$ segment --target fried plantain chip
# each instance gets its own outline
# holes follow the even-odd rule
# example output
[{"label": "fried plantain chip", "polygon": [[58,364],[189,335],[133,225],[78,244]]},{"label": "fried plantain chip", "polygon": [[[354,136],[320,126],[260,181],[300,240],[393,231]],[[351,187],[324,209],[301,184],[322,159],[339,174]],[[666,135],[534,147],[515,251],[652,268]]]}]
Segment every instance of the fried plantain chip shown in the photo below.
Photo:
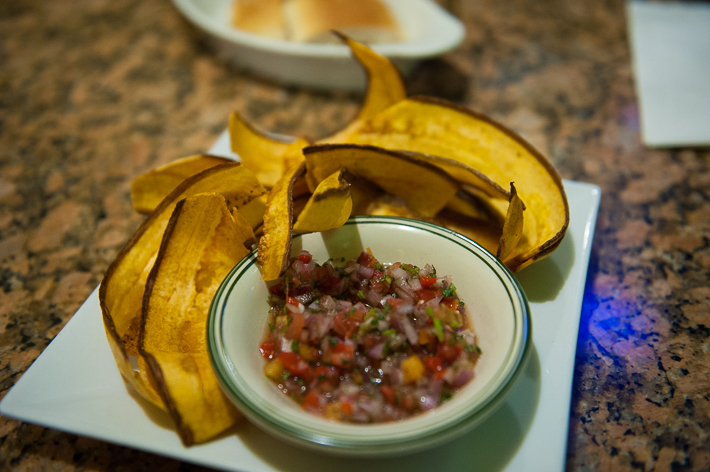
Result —
[{"label": "fried plantain chip", "polygon": [[131,198],[134,209],[140,213],[148,213],[154,210],[161,201],[168,195],[181,183],[188,178],[206,169],[222,164],[233,162],[232,160],[212,155],[197,155],[179,159],[150,171],[134,179],[131,184]]},{"label": "fried plantain chip", "polygon": [[177,427],[183,443],[187,446],[206,441],[235,423],[241,416],[224,395],[212,370],[206,346],[206,327],[209,309],[215,293],[226,275],[248,252],[243,243],[254,239],[251,225],[237,212],[232,216],[223,197],[209,192],[189,197],[178,202],[167,225],[155,263],[148,278],[143,299],[139,348],[147,363],[148,371]]},{"label": "fried plantain chip", "polygon": [[[345,44],[349,46],[352,54],[362,67],[367,77],[367,84],[365,98],[358,114],[353,123],[337,134],[349,134],[349,129],[356,126],[360,122],[371,118],[398,102],[406,98],[406,91],[402,75],[390,60],[374,51],[367,46],[351,39],[341,33],[335,32]],[[331,138],[330,142],[335,141]]]},{"label": "fried plantain chip", "polygon": [[307,147],[303,151],[308,169],[307,180],[310,188],[314,188],[323,180],[338,170],[345,168],[354,175],[371,181],[387,192],[398,196],[403,199],[410,208],[426,217],[431,217],[441,210],[455,194],[460,184],[443,171],[420,158],[415,153],[403,153],[370,146],[362,146],[347,144],[328,144]]},{"label": "fried plantain chip", "polygon": [[501,234],[501,225],[498,223],[489,219],[472,218],[452,211],[448,209],[445,209],[435,216],[433,222],[464,235],[476,242],[494,255],[498,246]]},{"label": "fried plantain chip", "polygon": [[517,193],[514,183],[511,183],[511,196],[504,224],[503,223],[502,233],[497,250],[496,257],[501,261],[506,263],[510,255],[517,246],[522,236],[524,223],[524,205]]},{"label": "fried plantain chip", "polygon": [[99,289],[99,299],[108,341],[120,372],[127,381],[144,397],[161,408],[166,408],[154,389],[146,380],[144,372],[134,370],[131,358],[139,355],[135,343],[138,332],[143,297],[147,278],[156,258],[164,230],[177,201],[191,195],[207,192],[219,193],[227,199],[229,207],[241,207],[265,193],[265,189],[260,185],[253,173],[238,163],[229,163],[213,167],[187,179],[165,198],[143,223],[107,269]]},{"label": "fried plantain chip", "polygon": [[268,281],[277,279],[287,268],[290,252],[293,227],[293,195],[294,187],[298,186],[297,181],[303,177],[306,171],[305,162],[299,166],[293,168],[284,175],[269,192],[264,216],[263,235],[260,239],[258,253],[258,260],[262,265],[262,280]]},{"label": "fried plantain chip", "polygon": [[[530,209],[525,219],[523,234],[519,244],[509,256],[509,267],[518,270],[552,252],[560,243],[566,231],[569,221],[569,207],[560,177],[546,158],[522,138],[512,131],[484,116],[440,99],[417,97],[401,101],[367,121],[361,123],[347,136],[338,136],[338,139],[357,144],[378,146],[382,148],[414,151],[445,157],[461,162],[479,171],[501,186],[514,181],[521,198]],[[507,205],[506,201],[496,205]]]},{"label": "fried plantain chip", "polygon": [[301,149],[309,144],[307,140],[300,138],[288,138],[265,133],[256,129],[245,121],[237,112],[230,114],[229,127],[232,151],[239,155],[244,165],[254,173],[265,188],[272,188],[281,178],[285,172],[301,163],[303,159]]},{"label": "fried plantain chip", "polygon": [[352,209],[352,200],[349,189],[350,185],[343,176],[348,172],[342,169],[321,181],[298,216],[293,227],[293,232],[300,233],[320,232],[342,226],[350,216]]}]

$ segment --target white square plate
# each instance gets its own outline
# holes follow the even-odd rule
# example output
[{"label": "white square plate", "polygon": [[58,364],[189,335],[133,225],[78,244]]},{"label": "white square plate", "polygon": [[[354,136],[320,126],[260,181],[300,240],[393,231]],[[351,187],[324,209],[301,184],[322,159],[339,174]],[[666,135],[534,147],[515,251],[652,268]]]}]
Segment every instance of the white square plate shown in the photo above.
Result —
[{"label": "white square plate", "polygon": [[[533,322],[533,348],[528,366],[501,408],[478,428],[442,447],[404,457],[372,460],[340,459],[298,449],[272,438],[245,421],[228,433],[208,444],[187,448],[183,447],[168,416],[132,393],[120,377],[106,339],[96,290],[0,403],[0,412],[4,415],[35,424],[163,455],[184,461],[232,471],[257,472],[284,470],[316,472],[337,470],[341,472],[367,470],[372,472],[398,470],[420,471],[465,469],[473,463],[483,470],[532,471],[563,471],[565,464],[570,401],[579,321],[592,240],[600,198],[600,190],[592,184],[565,181],[570,206],[571,222],[566,236],[559,248],[549,257],[517,274],[530,300]],[[225,154],[224,137],[216,143],[211,152]]]}]

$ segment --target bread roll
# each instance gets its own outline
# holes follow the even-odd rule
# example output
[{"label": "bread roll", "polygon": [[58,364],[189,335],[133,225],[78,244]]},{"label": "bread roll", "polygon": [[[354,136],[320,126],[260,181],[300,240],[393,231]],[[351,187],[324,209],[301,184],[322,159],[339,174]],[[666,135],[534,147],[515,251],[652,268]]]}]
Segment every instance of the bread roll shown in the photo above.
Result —
[{"label": "bread roll", "polygon": [[285,6],[287,23],[290,33],[290,38],[295,41],[308,42],[339,42],[338,38],[332,34],[331,30],[336,30],[357,41],[369,43],[394,42],[400,40],[400,33],[397,24],[387,6],[379,0],[288,0]]},{"label": "bread roll", "polygon": [[236,0],[234,6],[232,21],[234,27],[244,31],[276,39],[288,39],[284,14],[284,0]]}]

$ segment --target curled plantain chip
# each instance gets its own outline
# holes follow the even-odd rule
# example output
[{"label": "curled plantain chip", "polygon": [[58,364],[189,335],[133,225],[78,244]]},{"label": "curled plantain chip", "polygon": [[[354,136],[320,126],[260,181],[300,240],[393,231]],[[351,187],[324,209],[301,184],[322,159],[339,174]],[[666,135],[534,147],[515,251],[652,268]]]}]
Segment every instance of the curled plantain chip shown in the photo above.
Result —
[{"label": "curled plantain chip", "polygon": [[294,223],[293,231],[298,233],[320,232],[342,226],[350,216],[353,206],[349,188],[350,184],[346,180],[344,176],[348,171],[341,169],[320,182]]},{"label": "curled plantain chip", "polygon": [[[350,128],[350,135],[337,135],[338,140],[357,144],[378,146],[383,148],[413,151],[446,157],[463,163],[487,176],[501,186],[514,181],[521,198],[530,209],[525,219],[522,237],[519,244],[509,256],[509,267],[513,270],[519,270],[553,251],[560,243],[566,231],[569,221],[569,207],[560,177],[546,158],[522,138],[512,131],[488,118],[467,109],[439,99],[417,97],[403,100],[370,119]],[[499,204],[507,206],[507,201]]]},{"label": "curled plantain chip", "polygon": [[233,267],[249,252],[244,244],[254,239],[251,227],[237,212],[232,217],[223,196],[211,193],[203,193],[178,201],[166,227],[158,255],[148,278],[143,300],[139,346],[140,354],[145,358],[149,375],[175,423],[182,441],[187,446],[206,441],[234,424],[241,416],[224,395],[212,370],[206,346],[206,326],[210,304],[221,282]]},{"label": "curled plantain chip", "polygon": [[273,187],[288,170],[300,164],[303,160],[301,149],[310,143],[302,138],[293,138],[279,137],[259,131],[242,119],[240,115],[232,112],[229,122],[229,129],[232,151],[239,155],[244,165],[254,173],[262,184],[267,188]]},{"label": "curled plantain chip", "polygon": [[217,165],[233,162],[232,160],[212,155],[197,155],[179,159],[150,171],[134,179],[131,184],[131,198],[134,209],[140,213],[148,213],[154,210],[163,199],[168,195],[181,183],[188,178],[202,171]]},{"label": "curled plantain chip", "polygon": [[341,33],[335,32],[350,49],[352,54],[362,67],[367,77],[367,83],[365,99],[354,122],[338,134],[348,135],[350,127],[356,127],[357,123],[373,117],[377,114],[398,102],[406,98],[406,91],[403,79],[400,72],[389,59],[377,53],[365,45],[349,38]]},{"label": "curled plantain chip", "polygon": [[259,242],[258,259],[262,266],[262,280],[268,281],[277,279],[287,268],[290,252],[293,227],[293,201],[294,187],[298,187],[297,181],[304,176],[306,169],[305,162],[299,166],[293,168],[284,175],[269,192],[266,204],[266,210],[264,215],[263,234]]},{"label": "curled plantain chip", "polygon": [[510,255],[517,246],[522,236],[524,223],[524,205],[517,193],[514,183],[511,183],[511,196],[505,220],[503,225],[502,232],[496,256],[502,262],[507,263]]},{"label": "curled plantain chip", "polygon": [[143,364],[137,348],[142,303],[147,279],[158,253],[164,231],[177,202],[188,196],[206,192],[219,193],[225,197],[229,207],[241,207],[265,193],[265,189],[260,185],[253,173],[237,162],[215,166],[187,179],[164,199],[142,224],[127,244],[118,254],[105,273],[99,291],[99,299],[107,338],[119,370],[125,379],[145,398],[162,409],[166,408],[156,391],[149,383],[143,370],[134,371],[132,358],[138,357],[138,366]]},{"label": "curled plantain chip", "polygon": [[456,193],[460,184],[443,171],[415,154],[388,150],[372,146],[361,146],[349,144],[312,145],[303,150],[308,170],[307,177],[308,186],[314,189],[324,179],[343,168],[354,175],[371,181],[387,192],[402,198],[410,208],[426,217],[432,217],[446,205]]}]

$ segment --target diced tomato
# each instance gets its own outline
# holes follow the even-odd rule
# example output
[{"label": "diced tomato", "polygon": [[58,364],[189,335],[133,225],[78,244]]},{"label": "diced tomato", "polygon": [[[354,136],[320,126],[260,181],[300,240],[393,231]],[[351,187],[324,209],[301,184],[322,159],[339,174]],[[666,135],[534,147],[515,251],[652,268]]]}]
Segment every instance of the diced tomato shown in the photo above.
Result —
[{"label": "diced tomato", "polygon": [[370,349],[384,341],[384,337],[382,335],[370,333],[365,336],[363,344],[364,344],[365,349]]},{"label": "diced tomato", "polygon": [[443,363],[441,358],[437,356],[424,356],[424,364],[427,370],[433,372],[438,372],[443,370]]},{"label": "diced tomato", "polygon": [[423,288],[427,289],[436,283],[437,279],[436,277],[422,276],[420,276],[420,282]]},{"label": "diced tomato", "polygon": [[270,293],[271,293],[279,297],[283,298],[285,295],[283,287],[284,287],[284,282],[285,281],[281,280],[276,284],[272,285],[269,289]]},{"label": "diced tomato", "polygon": [[414,398],[412,395],[407,395],[401,400],[401,404],[403,408],[410,411],[414,409],[416,405]]},{"label": "diced tomato", "polygon": [[380,391],[382,394],[386,402],[392,405],[396,405],[396,390],[392,387],[385,385],[384,385],[380,387]]},{"label": "diced tomato", "polygon": [[442,359],[442,361],[448,364],[451,364],[457,360],[460,355],[461,349],[456,346],[452,346],[441,343],[438,344],[437,349],[436,356]]},{"label": "diced tomato", "polygon": [[297,354],[291,352],[286,353],[279,353],[278,358],[289,372],[296,377],[302,378],[307,381],[311,380],[313,377],[313,370],[311,366]]},{"label": "diced tomato", "polygon": [[299,260],[305,264],[309,263],[312,259],[312,255],[306,251],[302,251],[298,257]]},{"label": "diced tomato", "polygon": [[388,299],[386,303],[391,306],[394,311],[398,311],[396,310],[402,305],[406,303],[406,301],[402,299],[398,298],[390,298],[392,299]]},{"label": "diced tomato", "polygon": [[336,368],[332,366],[327,366],[321,365],[316,367],[315,371],[315,375],[319,380],[326,379],[331,379],[339,377],[340,371]]},{"label": "diced tomato", "polygon": [[350,336],[358,330],[360,323],[349,315],[349,311],[344,311],[336,315],[334,319],[333,330],[342,336],[346,339],[350,338]]},{"label": "diced tomato", "polygon": [[379,293],[386,293],[389,291],[391,283],[387,281],[383,272],[379,270],[375,270],[373,275],[369,283],[370,288],[377,291]]},{"label": "diced tomato", "polygon": [[343,343],[339,343],[332,348],[331,357],[331,363],[336,366],[346,368],[352,368],[350,363],[354,357],[355,350],[354,345],[347,344]]},{"label": "diced tomato", "polygon": [[441,303],[445,305],[454,310],[455,310],[459,307],[459,302],[457,298],[451,297],[446,297],[442,299]]},{"label": "diced tomato", "polygon": [[320,407],[320,402],[318,394],[313,389],[304,397],[303,408],[308,409],[318,410]]},{"label": "diced tomato", "polygon": [[377,263],[376,259],[366,252],[362,251],[360,254],[358,261],[361,265],[372,268]]},{"label": "diced tomato", "polygon": [[286,298],[286,303],[287,305],[291,305],[297,307],[299,306],[299,302],[298,299],[289,296],[289,297]]},{"label": "diced tomato", "polygon": [[424,302],[426,302],[436,297],[437,295],[436,291],[424,288],[416,291],[418,298]]},{"label": "diced tomato", "polygon": [[271,359],[274,357],[274,353],[275,347],[274,343],[269,341],[266,341],[262,342],[259,348],[260,352],[263,357],[267,359]]},{"label": "diced tomato", "polygon": [[349,417],[352,416],[353,412],[352,406],[349,402],[343,401],[341,404],[341,411],[344,415]]},{"label": "diced tomato", "polygon": [[292,314],[292,318],[285,336],[288,339],[299,339],[301,332],[305,325],[305,318],[303,314],[298,312]]},{"label": "diced tomato", "polygon": [[335,277],[329,276],[322,280],[319,287],[322,293],[333,296],[339,295],[341,290],[341,280]]},{"label": "diced tomato", "polygon": [[435,379],[440,380],[444,378],[447,371],[447,369],[443,369],[440,371],[432,373],[434,374],[431,376]]}]

